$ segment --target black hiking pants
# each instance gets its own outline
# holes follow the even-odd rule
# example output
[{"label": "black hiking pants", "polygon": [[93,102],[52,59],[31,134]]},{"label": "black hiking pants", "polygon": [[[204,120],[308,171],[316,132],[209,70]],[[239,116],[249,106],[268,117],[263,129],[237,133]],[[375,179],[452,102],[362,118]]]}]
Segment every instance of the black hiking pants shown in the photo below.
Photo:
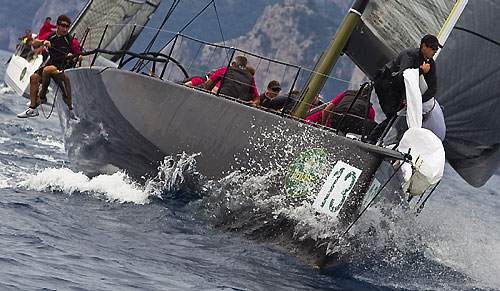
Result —
[{"label": "black hiking pants", "polygon": [[375,80],[374,85],[375,91],[378,97],[380,105],[382,110],[386,116],[386,119],[384,120],[373,129],[369,136],[368,140],[373,142],[379,139],[383,133],[385,129],[393,117],[395,117],[396,113],[403,108],[403,91],[401,87],[397,82],[396,78],[391,76],[387,71],[386,73],[381,73]]}]

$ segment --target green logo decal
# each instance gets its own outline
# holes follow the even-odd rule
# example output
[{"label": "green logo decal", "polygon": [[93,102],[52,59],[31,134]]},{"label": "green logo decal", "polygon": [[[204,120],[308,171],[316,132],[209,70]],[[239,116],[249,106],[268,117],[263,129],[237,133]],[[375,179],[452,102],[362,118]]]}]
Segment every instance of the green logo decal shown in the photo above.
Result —
[{"label": "green logo decal", "polygon": [[27,71],[27,67],[25,67],[22,71],[20,75],[20,81],[22,81],[25,76],[25,75]]},{"label": "green logo decal", "polygon": [[292,197],[300,197],[309,194],[313,190],[321,175],[326,163],[326,154],[321,148],[314,148],[301,153],[299,157],[291,164],[285,178],[285,192]]}]

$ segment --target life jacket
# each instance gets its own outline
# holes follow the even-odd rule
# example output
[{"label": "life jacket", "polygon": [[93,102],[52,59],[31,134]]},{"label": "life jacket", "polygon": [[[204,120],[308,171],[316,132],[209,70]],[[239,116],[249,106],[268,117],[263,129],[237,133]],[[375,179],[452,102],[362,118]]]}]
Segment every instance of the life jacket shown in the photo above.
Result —
[{"label": "life jacket", "polygon": [[[364,118],[367,112],[367,106],[371,106],[366,95],[361,94],[354,103],[348,113]],[[357,90],[346,90],[341,100],[338,105],[333,108],[333,112],[342,113],[346,113],[349,108],[351,104],[354,100],[358,92]]]},{"label": "life jacket", "polygon": [[62,36],[57,36],[56,32],[51,32],[48,37],[47,40],[51,42],[51,47],[49,48],[50,62],[51,65],[55,65],[58,69],[62,69],[66,64],[66,55],[71,52],[70,49],[73,41],[73,37],[69,36],[69,34]]},{"label": "life jacket", "polygon": [[[332,114],[330,118],[330,126],[333,128],[338,128],[339,131],[345,134],[347,133],[364,134],[368,133],[374,128],[376,124],[374,121],[367,119],[367,114],[369,109],[367,106],[372,107],[367,95],[361,94],[354,103],[348,113],[361,118],[354,117],[350,115],[343,116],[342,114],[346,113],[356,96],[358,91],[354,90],[346,90],[338,105],[333,108],[333,112],[339,114]],[[362,132],[364,128],[365,132]]]},{"label": "life jacket", "polygon": [[253,99],[252,93],[252,89],[253,77],[248,70],[237,67],[232,66],[227,68],[225,75],[225,79],[222,81],[220,90],[218,91],[222,94],[237,98],[244,101],[249,101]]}]

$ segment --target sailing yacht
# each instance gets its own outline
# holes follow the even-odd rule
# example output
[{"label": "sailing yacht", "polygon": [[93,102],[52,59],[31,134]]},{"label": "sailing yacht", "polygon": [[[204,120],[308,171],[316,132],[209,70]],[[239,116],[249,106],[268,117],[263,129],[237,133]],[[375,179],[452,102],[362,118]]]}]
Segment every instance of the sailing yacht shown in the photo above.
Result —
[{"label": "sailing yacht", "polygon": [[29,89],[30,77],[40,66],[43,62],[43,58],[41,53],[37,53],[31,52],[25,55],[22,55],[23,47],[28,44],[21,43],[15,53],[11,57],[7,68],[5,73],[4,78],[5,83],[19,95],[29,98]]},{"label": "sailing yacht", "polygon": [[[278,112],[261,110],[234,98],[187,86],[168,80],[166,76],[189,77],[187,66],[193,63],[211,62],[206,56],[218,56],[228,67],[236,54],[243,54],[259,60],[284,66],[292,71],[291,76],[298,75],[302,67],[260,56],[237,48],[203,42],[178,32],[160,52],[147,51],[136,53],[128,51],[141,26],[131,24],[141,18],[147,20],[160,1],[95,1],[89,1],[70,31],[78,36],[86,51],[83,65],[65,72],[72,82],[74,110],[81,120],[69,120],[63,101],[57,100],[66,149],[73,166],[91,176],[123,170],[138,180],[154,176],[166,157],[195,156],[197,172],[208,180],[223,180],[237,173],[245,177],[266,177],[259,194],[246,199],[256,199],[257,210],[273,214],[265,216],[267,228],[271,228],[272,238],[284,247],[307,257],[312,264],[323,264],[335,259],[331,249],[351,228],[370,205],[382,197],[390,197],[408,206],[407,202],[415,194],[428,195],[416,205],[419,211],[440,180],[432,180],[421,193],[408,193],[421,164],[428,163],[424,155],[369,144],[360,139],[346,137],[331,129],[305,124],[304,114],[321,88],[340,54],[345,52],[371,80],[377,69],[395,56],[400,49],[414,46],[427,33],[438,35],[441,43],[445,43],[449,35],[452,43],[455,31],[450,30],[459,19],[467,28],[472,20],[459,17],[462,10],[490,14],[488,1],[479,0],[466,6],[466,1],[417,1],[413,4],[400,4],[395,1],[355,1],[339,32],[305,84],[295,108],[290,112]],[[479,138],[469,144],[461,142],[472,137],[461,134],[469,125],[448,124],[447,138],[444,143],[450,163],[473,185],[483,184],[499,166],[497,137]],[[314,223],[331,226],[332,233],[306,242],[294,236],[310,223],[301,216],[303,212],[316,213]],[[183,41],[192,41],[200,45],[205,57],[192,60],[187,55]],[[446,91],[450,83],[446,75],[439,75],[443,86],[439,100],[446,107],[455,103]],[[231,216],[236,229],[258,227],[238,224],[238,216],[253,215],[255,210],[247,209]],[[444,69],[451,60],[446,45],[437,63]],[[400,170],[405,164],[409,165],[410,178],[401,180]],[[101,58],[116,61],[115,66],[101,66],[96,62]],[[113,16],[117,22],[112,24],[108,19],[95,19],[101,14]],[[286,85],[291,93],[296,84],[292,77]],[[489,130],[498,129],[500,122],[494,119]],[[419,25],[409,25],[410,20],[420,21]],[[404,20],[402,24],[394,24],[394,19]],[[135,18],[123,24],[132,14]],[[133,63],[133,68],[125,69],[126,65]],[[399,15],[408,10],[412,15]],[[410,9],[401,9],[401,5],[408,5]],[[453,44],[449,48],[462,49]],[[471,19],[481,19],[473,14]]]}]

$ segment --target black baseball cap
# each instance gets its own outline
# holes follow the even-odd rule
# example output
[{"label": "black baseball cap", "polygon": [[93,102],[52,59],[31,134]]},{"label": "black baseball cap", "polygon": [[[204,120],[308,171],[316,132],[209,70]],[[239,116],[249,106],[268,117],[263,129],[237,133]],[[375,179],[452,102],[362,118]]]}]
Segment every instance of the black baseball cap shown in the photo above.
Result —
[{"label": "black baseball cap", "polygon": [[421,44],[425,44],[424,43],[429,47],[438,50],[436,49],[441,48],[443,47],[441,44],[440,45],[438,40],[434,35],[428,34],[421,39]]}]

